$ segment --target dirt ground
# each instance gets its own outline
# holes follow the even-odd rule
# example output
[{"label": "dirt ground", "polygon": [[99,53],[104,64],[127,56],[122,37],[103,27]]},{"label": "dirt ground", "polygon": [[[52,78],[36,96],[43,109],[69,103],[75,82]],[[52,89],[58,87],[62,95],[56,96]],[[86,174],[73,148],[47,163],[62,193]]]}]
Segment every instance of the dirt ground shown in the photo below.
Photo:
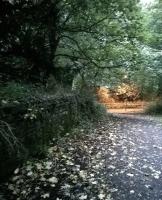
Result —
[{"label": "dirt ground", "polygon": [[108,112],[112,113],[127,114],[127,113],[132,114],[140,114],[144,113],[144,109],[142,108],[136,108],[138,109],[130,108],[125,108],[127,109],[124,108],[122,109],[108,109]]},{"label": "dirt ground", "polygon": [[97,96],[98,96],[98,100],[101,104],[105,105],[105,106],[108,110],[108,112],[113,113],[144,113],[145,109],[149,106],[151,102],[144,101],[140,100],[128,101],[126,100],[120,101],[116,99],[114,99],[108,89],[104,87],[101,87],[99,91],[98,89]]}]

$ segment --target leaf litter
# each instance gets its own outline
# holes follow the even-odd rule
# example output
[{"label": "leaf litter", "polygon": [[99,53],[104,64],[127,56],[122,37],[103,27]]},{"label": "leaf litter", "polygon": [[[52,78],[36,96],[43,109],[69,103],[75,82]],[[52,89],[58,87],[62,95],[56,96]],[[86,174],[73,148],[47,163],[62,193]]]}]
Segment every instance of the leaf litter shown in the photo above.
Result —
[{"label": "leaf litter", "polygon": [[[112,198],[110,194],[110,191],[105,174],[105,164],[106,166],[105,158],[108,151],[109,145],[111,141],[109,137],[108,130],[104,130],[105,126],[98,129],[99,133],[95,130],[90,134],[86,134],[82,129],[82,133],[77,137],[71,137],[67,136],[58,140],[53,142],[48,150],[48,153],[46,158],[42,160],[29,161],[21,168],[16,169],[13,176],[9,182],[5,184],[9,193],[9,200],[33,200],[52,199],[61,200],[65,199],[74,200],[111,200]],[[110,168],[114,169],[116,167],[110,164]],[[112,151],[112,155],[116,155],[116,152]],[[115,192],[116,190],[112,191]]]},{"label": "leaf litter", "polygon": [[[157,184],[161,179],[161,170],[162,164],[157,166],[156,161],[157,157],[161,150],[159,141],[158,139],[155,145],[151,140],[155,139],[149,136],[147,130],[154,128],[150,125],[143,126],[143,122],[136,120],[132,121],[129,119],[123,117],[123,119],[112,118],[103,122],[99,122],[97,127],[96,127],[87,134],[82,130],[80,135],[69,137],[69,134],[63,138],[53,141],[48,151],[47,157],[43,160],[28,162],[21,168],[17,168],[14,172],[13,176],[9,182],[5,184],[5,186],[9,195],[9,200],[40,200],[44,199],[55,200],[108,200],[128,199],[132,198],[137,199],[151,199],[148,191],[154,191],[153,182],[155,180]],[[147,190],[145,194],[143,194],[137,188],[138,184],[143,189]],[[157,128],[157,134],[162,128]],[[117,179],[123,182],[116,182]],[[156,133],[154,136],[156,140]]]}]

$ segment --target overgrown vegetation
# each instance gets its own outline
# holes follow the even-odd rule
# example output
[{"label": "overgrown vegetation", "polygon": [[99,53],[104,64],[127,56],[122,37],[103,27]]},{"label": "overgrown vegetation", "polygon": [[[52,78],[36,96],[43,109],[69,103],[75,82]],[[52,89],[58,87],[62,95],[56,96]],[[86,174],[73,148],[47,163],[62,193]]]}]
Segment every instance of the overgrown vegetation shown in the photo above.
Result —
[{"label": "overgrown vegetation", "polygon": [[158,101],[156,101],[149,106],[146,110],[146,112],[147,114],[160,115],[162,114],[162,100]]},{"label": "overgrown vegetation", "polygon": [[[1,162],[0,168],[6,169],[11,167],[11,170],[21,161],[31,156],[40,157],[45,153],[47,145],[52,138],[64,135],[80,124],[88,123],[94,119],[98,119],[106,111],[96,101],[94,97],[95,85],[97,85],[102,72],[121,67],[128,67],[134,64],[134,57],[137,53],[138,49],[135,41],[140,37],[139,31],[140,29],[140,9],[136,0],[118,2],[114,1],[84,1],[66,0],[62,1],[58,0],[27,0],[23,1],[17,0],[2,0],[0,4],[0,27],[1,31],[0,36],[0,84],[0,120],[7,126],[1,126],[1,130],[0,135],[3,139],[0,145],[0,149],[3,149],[0,154]],[[11,140],[13,147],[14,151],[11,151]],[[2,175],[6,175],[3,171]]]},{"label": "overgrown vegetation", "polygon": [[[110,0],[96,0],[92,1],[68,0],[2,0],[0,4],[0,105],[0,136],[2,141],[0,142],[0,172],[4,175],[6,174],[1,169],[6,169],[7,174],[14,169],[17,164],[29,157],[42,157],[46,151],[48,145],[51,140],[70,132],[75,127],[86,125],[104,115],[106,111],[103,107],[96,102],[95,95],[96,87],[103,85],[112,88],[119,88],[125,85],[127,90],[119,92],[119,96],[125,95],[123,98],[138,98],[147,100],[151,100],[155,99],[161,95],[162,86],[161,81],[161,55],[158,50],[160,46],[161,31],[159,23],[153,19],[158,17],[156,13],[160,12],[161,6],[161,1],[152,9],[154,13],[146,12],[150,14],[147,20],[145,12],[142,10],[139,0],[124,0],[120,1]],[[149,28],[151,24],[155,24],[153,30]],[[7,168],[11,165],[11,169]]]},{"label": "overgrown vegetation", "polygon": [[87,125],[94,120],[99,119],[99,117],[103,115],[103,110],[100,109],[100,105],[96,104],[94,99],[91,95],[85,96],[82,94],[72,93],[68,93],[52,95],[46,93],[41,91],[34,94],[35,88],[30,88],[21,84],[10,83],[3,87],[1,91],[2,95],[0,101],[0,114],[2,122],[0,136],[3,140],[0,144],[1,153],[0,154],[0,170],[1,180],[6,174],[11,172],[18,164],[30,156],[40,158],[45,155],[49,143],[54,137],[57,138],[71,132],[73,128],[82,124],[82,127],[85,121]]}]

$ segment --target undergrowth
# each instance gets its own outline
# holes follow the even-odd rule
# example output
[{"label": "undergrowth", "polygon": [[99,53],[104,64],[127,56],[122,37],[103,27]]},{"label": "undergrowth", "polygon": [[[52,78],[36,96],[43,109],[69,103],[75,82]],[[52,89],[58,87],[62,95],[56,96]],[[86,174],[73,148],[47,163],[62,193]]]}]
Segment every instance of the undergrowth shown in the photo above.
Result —
[{"label": "undergrowth", "polygon": [[158,115],[162,114],[162,100],[158,100],[160,101],[155,102],[150,105],[149,106],[146,110],[145,113],[147,114],[151,114]]},{"label": "undergrowth", "polygon": [[56,91],[56,93],[49,93],[42,87],[21,84],[12,82],[0,87],[0,136],[1,140],[0,145],[0,175],[1,181],[7,175],[8,175],[14,170],[16,166],[20,164],[25,160],[31,157],[41,158],[45,156],[50,140],[72,133],[75,134],[79,133],[79,129],[83,128],[83,127],[88,129],[93,126],[94,122],[106,115],[104,107],[97,103],[94,96],[90,94],[80,93],[70,91],[66,92],[63,88]]}]

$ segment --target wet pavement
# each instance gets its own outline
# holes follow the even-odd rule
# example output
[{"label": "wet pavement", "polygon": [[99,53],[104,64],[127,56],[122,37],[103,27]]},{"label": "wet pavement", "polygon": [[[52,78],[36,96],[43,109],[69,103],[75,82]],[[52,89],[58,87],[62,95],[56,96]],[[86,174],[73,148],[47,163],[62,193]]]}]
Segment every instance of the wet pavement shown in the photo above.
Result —
[{"label": "wet pavement", "polygon": [[107,180],[111,182],[110,184],[113,188],[114,192],[111,193],[112,198],[116,200],[162,200],[162,126],[156,122],[152,120],[142,116],[123,115],[119,115],[119,120],[114,129],[110,134],[110,138],[112,142],[107,154],[106,159]]}]

